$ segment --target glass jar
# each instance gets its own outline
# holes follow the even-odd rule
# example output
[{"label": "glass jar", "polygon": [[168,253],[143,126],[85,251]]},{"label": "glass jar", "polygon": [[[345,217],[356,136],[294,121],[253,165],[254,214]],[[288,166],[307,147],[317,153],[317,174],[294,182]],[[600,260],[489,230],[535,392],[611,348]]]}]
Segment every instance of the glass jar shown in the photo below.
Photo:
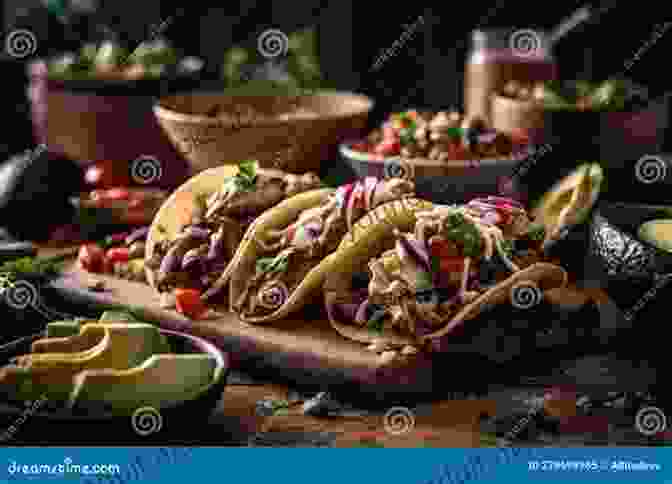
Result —
[{"label": "glass jar", "polygon": [[464,90],[465,112],[467,116],[478,116],[490,121],[490,106],[492,94],[501,90],[510,80],[526,84],[557,79],[557,67],[547,36],[544,32],[527,29],[496,29],[487,31],[479,30],[472,32],[472,48],[467,57],[465,68]]}]

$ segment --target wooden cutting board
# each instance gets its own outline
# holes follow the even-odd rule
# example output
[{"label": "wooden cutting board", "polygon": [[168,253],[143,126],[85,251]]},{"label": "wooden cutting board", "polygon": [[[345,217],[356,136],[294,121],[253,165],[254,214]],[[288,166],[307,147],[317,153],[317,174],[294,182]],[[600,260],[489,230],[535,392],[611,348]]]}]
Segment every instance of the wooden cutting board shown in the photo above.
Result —
[{"label": "wooden cutting board", "polygon": [[[167,329],[182,331],[205,338],[232,354],[234,365],[247,372],[282,380],[290,384],[329,390],[336,393],[344,393],[351,399],[364,398],[367,402],[378,401],[431,399],[451,389],[444,365],[433,364],[431,355],[422,355],[381,366],[379,356],[366,350],[365,346],[345,339],[332,329],[319,304],[310,305],[303,311],[273,325],[255,326],[241,322],[235,315],[223,313],[215,319],[204,321],[191,321],[174,311],[161,308],[157,296],[152,288],[144,284],[122,280],[111,276],[91,275],[80,269],[73,261],[66,269],[63,276],[52,284],[58,292],[69,300],[102,309],[125,306],[141,311],[143,319]],[[591,290],[573,291],[574,297],[596,301],[602,313],[608,307],[604,293],[600,289]],[[93,280],[103,280],[105,291],[95,292],[87,289]],[[600,318],[609,317],[607,310]],[[566,304],[567,295],[560,295]]]},{"label": "wooden cutting board", "polygon": [[[52,286],[71,301],[106,308],[124,305],[142,311],[143,319],[167,329],[182,331],[205,338],[232,354],[235,365],[246,370],[280,376],[292,383],[345,392],[368,393],[386,400],[395,396],[429,397],[433,393],[434,387],[431,359],[424,355],[385,366],[381,365],[379,356],[366,350],[365,346],[345,339],[333,330],[317,304],[308,308],[304,314],[297,314],[272,326],[254,326],[241,322],[234,314],[222,314],[218,318],[205,321],[191,321],[174,311],[162,309],[157,296],[152,288],[144,284],[122,280],[111,276],[91,275],[82,270],[73,262]],[[93,280],[104,281],[105,290],[97,293],[88,289]]]}]

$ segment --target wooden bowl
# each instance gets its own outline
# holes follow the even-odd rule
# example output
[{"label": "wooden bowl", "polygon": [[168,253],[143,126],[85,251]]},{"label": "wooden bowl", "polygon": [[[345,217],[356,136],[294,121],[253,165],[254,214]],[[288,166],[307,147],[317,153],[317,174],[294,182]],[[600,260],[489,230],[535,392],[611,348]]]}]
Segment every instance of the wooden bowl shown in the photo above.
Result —
[{"label": "wooden bowl", "polygon": [[[301,96],[201,92],[165,97],[155,105],[154,112],[159,122],[179,152],[189,161],[192,174],[225,164],[235,164],[244,159],[257,159],[261,168],[274,168],[298,174],[312,171],[319,172],[321,163],[333,154],[340,141],[360,134],[364,131],[373,102],[364,96],[349,93],[325,91]],[[255,119],[243,119],[235,112],[242,107],[249,108],[262,116]],[[289,116],[285,118],[279,116],[293,111],[297,107],[314,113],[307,117]],[[220,116],[216,118],[205,114],[217,105],[220,109]]]},{"label": "wooden bowl", "polygon": [[[217,367],[211,383],[193,399],[164,407],[155,412],[148,412],[144,418],[155,423],[154,431],[145,435],[134,428],[134,419],[133,415],[82,414],[55,407],[48,401],[37,401],[28,406],[25,402],[0,401],[0,419],[3,423],[3,429],[14,428],[10,435],[4,434],[10,444],[38,442],[103,445],[129,443],[144,443],[148,444],[173,440],[179,441],[189,433],[196,420],[204,423],[220,401],[231,365],[230,356],[202,338],[184,333],[162,329],[161,333],[166,336],[172,350],[178,354],[207,353],[217,360]],[[41,333],[19,339],[0,348],[0,364],[5,365],[15,356],[30,353],[32,342],[45,336]],[[24,418],[28,411],[30,418]]]}]

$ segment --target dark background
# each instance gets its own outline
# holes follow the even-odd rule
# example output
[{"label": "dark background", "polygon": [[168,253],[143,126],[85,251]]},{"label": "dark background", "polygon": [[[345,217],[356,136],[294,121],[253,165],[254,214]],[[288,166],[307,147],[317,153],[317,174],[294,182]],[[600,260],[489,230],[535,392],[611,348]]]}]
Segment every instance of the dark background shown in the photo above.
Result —
[{"label": "dark background", "polygon": [[[390,110],[411,106],[449,107],[462,105],[462,69],[469,46],[469,32],[476,27],[510,26],[550,29],[583,3],[574,1],[526,3],[514,0],[491,2],[436,3],[429,7],[417,2],[398,3],[358,2],[351,0],[296,0],[280,2],[246,0],[212,8],[199,2],[183,3],[155,0],[102,0],[94,18],[116,29],[128,43],[138,43],[148,36],[154,26],[175,16],[165,35],[187,54],[203,56],[209,64],[211,77],[216,75],[227,47],[242,43],[254,46],[257,35],[270,27],[289,32],[305,26],[317,26],[322,68],[327,79],[337,88],[361,91],[378,101],[371,122],[376,123]],[[613,2],[593,5],[605,11],[596,22],[586,25],[561,42],[556,51],[563,78],[593,77],[603,78],[620,72],[666,20],[657,4]],[[34,57],[51,54],[78,47],[83,39],[94,35],[89,28],[75,26],[69,34],[57,19],[49,14],[40,0],[4,0],[2,12],[3,38],[14,28],[28,28],[37,35],[39,48]],[[3,81],[2,112],[21,133],[4,131],[0,138],[0,154],[21,149],[31,142],[25,97],[24,61],[13,60],[5,55],[2,65]],[[666,61],[664,55],[672,34],[667,32],[641,55],[628,74],[657,93],[667,91],[668,77],[663,74]],[[388,50],[422,14],[425,21],[378,71],[370,71],[376,59]]]}]

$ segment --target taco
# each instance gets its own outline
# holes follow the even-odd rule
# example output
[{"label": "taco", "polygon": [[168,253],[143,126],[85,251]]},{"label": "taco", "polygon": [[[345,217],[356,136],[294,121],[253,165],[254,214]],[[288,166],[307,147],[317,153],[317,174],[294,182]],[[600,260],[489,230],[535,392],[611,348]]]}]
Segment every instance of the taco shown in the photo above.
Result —
[{"label": "taco", "polygon": [[[259,215],[286,199],[300,193],[318,188],[321,183],[316,174],[295,175],[276,170],[259,169],[255,161],[241,162],[238,168],[227,166],[204,171],[189,180],[174,192],[157,213],[149,232],[145,255],[148,281],[161,294],[170,294],[176,288],[189,289],[205,292],[218,281],[221,287],[227,279],[229,263],[233,257],[246,231]],[[220,304],[228,304],[226,292],[220,292]]]},{"label": "taco", "polygon": [[350,261],[347,265],[330,270],[325,279],[323,289],[329,319],[333,328],[343,336],[358,342],[371,344],[374,350],[407,348],[413,352],[428,347],[427,343],[447,335],[467,320],[472,319],[487,308],[510,300],[521,307],[534,299],[543,297],[543,290],[567,285],[567,274],[561,267],[543,261],[544,230],[531,221],[523,207],[515,201],[499,197],[488,197],[474,200],[463,206],[446,206],[434,205],[431,209],[415,214],[416,222],[409,226],[381,217],[376,229],[370,229],[355,242],[339,251],[339,258]]},{"label": "taco", "polygon": [[334,190],[320,190],[303,193],[287,200],[265,213],[248,232],[236,256],[230,282],[231,309],[238,314],[241,320],[254,324],[276,321],[305,304],[307,295],[320,288],[327,267],[334,259],[326,260],[338,247],[344,236],[362,216],[376,207],[388,202],[405,199],[414,196],[414,183],[404,178],[383,179],[368,177]]}]

